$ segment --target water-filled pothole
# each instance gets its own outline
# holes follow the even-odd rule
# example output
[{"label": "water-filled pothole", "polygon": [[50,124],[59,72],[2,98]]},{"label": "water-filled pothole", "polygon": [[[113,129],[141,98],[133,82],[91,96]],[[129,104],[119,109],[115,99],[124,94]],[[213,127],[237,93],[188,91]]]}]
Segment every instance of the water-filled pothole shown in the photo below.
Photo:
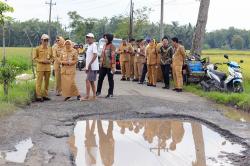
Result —
[{"label": "water-filled pothole", "polygon": [[15,146],[15,150],[13,151],[1,152],[0,150],[0,159],[3,159],[10,162],[21,163],[23,163],[25,161],[27,154],[29,151],[33,146],[33,144],[31,138],[29,138],[20,142],[16,145]]},{"label": "water-filled pothole", "polygon": [[79,121],[76,125],[74,131],[74,135],[70,137],[69,142],[71,151],[74,156],[76,165],[79,166],[85,165],[108,166],[158,166],[166,165],[171,166],[203,166],[210,165],[214,166],[225,165],[231,165],[230,161],[226,157],[228,153],[239,154],[244,149],[241,145],[232,143],[210,129],[196,122],[185,122],[173,120],[144,120],[122,121],[89,120],[88,120],[84,121]]}]

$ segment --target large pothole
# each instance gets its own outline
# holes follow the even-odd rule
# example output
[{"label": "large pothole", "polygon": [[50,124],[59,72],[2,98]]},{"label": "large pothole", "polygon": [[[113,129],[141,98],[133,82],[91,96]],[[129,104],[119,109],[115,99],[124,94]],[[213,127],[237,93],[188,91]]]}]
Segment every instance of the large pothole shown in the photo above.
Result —
[{"label": "large pothole", "polygon": [[33,144],[31,138],[28,138],[28,139],[21,141],[17,144],[15,145],[15,149],[11,151],[3,151],[1,152],[0,150],[0,160],[3,159],[1,160],[6,160],[7,162],[22,163],[24,162],[29,151],[33,146]]},{"label": "large pothole", "polygon": [[248,157],[242,153],[247,148],[240,144],[234,143],[225,138],[218,133],[203,125],[197,122],[163,119],[143,119],[141,120],[112,121],[110,120],[86,120],[77,122],[77,123],[74,129],[74,134],[69,139],[69,143],[71,151],[74,157],[74,162],[76,166],[90,165],[103,166],[160,166],[164,165],[173,166],[218,166],[245,165],[246,161]]}]

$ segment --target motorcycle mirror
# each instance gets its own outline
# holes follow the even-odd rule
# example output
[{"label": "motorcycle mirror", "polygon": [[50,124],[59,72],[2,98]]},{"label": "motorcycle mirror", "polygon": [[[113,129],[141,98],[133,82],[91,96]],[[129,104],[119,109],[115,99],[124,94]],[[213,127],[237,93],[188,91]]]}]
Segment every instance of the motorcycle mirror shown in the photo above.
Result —
[{"label": "motorcycle mirror", "polygon": [[240,60],[240,63],[244,63],[244,61],[242,60]]},{"label": "motorcycle mirror", "polygon": [[228,59],[229,58],[227,54],[226,55],[225,53],[224,58]]}]

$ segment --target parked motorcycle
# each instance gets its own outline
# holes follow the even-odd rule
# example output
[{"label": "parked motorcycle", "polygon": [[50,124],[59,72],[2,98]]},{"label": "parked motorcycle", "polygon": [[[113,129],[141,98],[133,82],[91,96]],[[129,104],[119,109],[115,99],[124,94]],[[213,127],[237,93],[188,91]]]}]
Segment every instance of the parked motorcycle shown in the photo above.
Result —
[{"label": "parked motorcycle", "polygon": [[[224,55],[224,59],[225,58],[229,61],[225,63],[221,63],[209,64],[205,67],[205,73],[206,73],[204,77],[200,83],[201,87],[206,91],[214,91],[212,90],[228,92],[240,93],[244,91],[243,86],[243,78],[240,65],[239,64],[239,63],[232,61],[230,61],[228,55]],[[227,74],[223,72],[219,71],[217,71],[218,65],[222,65],[225,64],[228,66],[228,70],[229,74],[227,77]],[[243,63],[243,60],[241,60],[240,63]]]},{"label": "parked motorcycle", "polygon": [[84,54],[80,54],[78,57],[77,68],[78,66],[79,71],[82,71],[85,67],[86,63],[85,56]]}]

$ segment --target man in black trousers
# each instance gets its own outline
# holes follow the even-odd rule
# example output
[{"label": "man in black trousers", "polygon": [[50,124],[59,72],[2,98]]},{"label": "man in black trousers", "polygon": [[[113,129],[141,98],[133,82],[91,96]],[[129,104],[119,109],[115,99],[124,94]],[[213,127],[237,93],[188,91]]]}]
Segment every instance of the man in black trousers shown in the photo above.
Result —
[{"label": "man in black trousers", "polygon": [[[148,71],[147,68],[147,62],[146,64],[147,60],[147,57],[145,57],[145,60],[143,64],[142,74],[138,84],[144,84],[145,78]],[[149,37],[147,40],[146,38],[146,48],[151,40]]]},{"label": "man in black trousers", "polygon": [[172,61],[173,53],[174,55],[174,50],[172,46],[170,45],[169,44],[168,39],[166,36],[162,38],[162,42],[163,44],[160,48],[160,56],[161,54],[160,62],[163,75],[165,86],[164,85],[163,89],[168,89],[170,88],[169,83],[170,82],[169,79],[170,69]]}]

